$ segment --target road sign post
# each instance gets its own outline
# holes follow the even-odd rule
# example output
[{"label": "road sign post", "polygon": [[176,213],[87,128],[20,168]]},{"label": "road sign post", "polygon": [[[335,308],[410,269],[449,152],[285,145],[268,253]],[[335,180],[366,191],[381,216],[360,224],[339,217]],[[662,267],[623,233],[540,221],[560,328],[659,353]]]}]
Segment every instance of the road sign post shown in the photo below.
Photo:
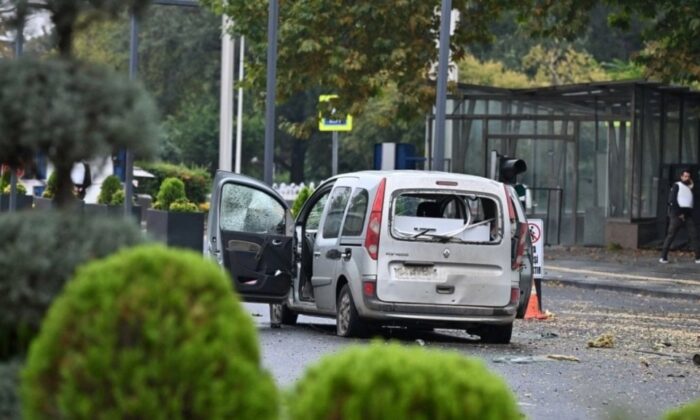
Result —
[{"label": "road sign post", "polygon": [[[339,137],[338,131],[352,131],[352,115],[347,115],[343,118],[335,118],[335,109],[333,109],[329,118],[324,118],[321,114],[319,117],[319,130],[323,132],[328,131],[332,131],[332,175],[337,175],[338,171],[338,159]],[[319,98],[319,102],[328,102],[339,97],[336,95],[321,95]]]}]

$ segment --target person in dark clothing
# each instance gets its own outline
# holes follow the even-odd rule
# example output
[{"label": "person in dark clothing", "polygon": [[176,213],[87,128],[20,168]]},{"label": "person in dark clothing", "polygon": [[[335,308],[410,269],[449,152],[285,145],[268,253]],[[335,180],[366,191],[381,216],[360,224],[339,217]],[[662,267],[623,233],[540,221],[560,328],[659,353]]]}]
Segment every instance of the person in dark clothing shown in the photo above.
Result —
[{"label": "person in dark clothing", "polygon": [[668,263],[668,251],[678,231],[685,225],[687,228],[690,243],[695,253],[695,263],[700,264],[700,249],[698,245],[697,231],[693,217],[693,189],[694,185],[691,176],[691,171],[687,169],[682,171],[679,181],[674,184],[669,195],[669,225],[668,232],[663,245],[661,257],[659,262],[663,264]]}]

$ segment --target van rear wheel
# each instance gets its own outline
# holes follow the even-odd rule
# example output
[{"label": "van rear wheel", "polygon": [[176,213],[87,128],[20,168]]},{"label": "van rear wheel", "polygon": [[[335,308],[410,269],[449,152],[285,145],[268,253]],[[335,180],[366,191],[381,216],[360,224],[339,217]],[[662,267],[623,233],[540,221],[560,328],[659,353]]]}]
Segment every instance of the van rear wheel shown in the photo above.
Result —
[{"label": "van rear wheel", "polygon": [[510,324],[498,325],[494,325],[484,326],[479,329],[478,334],[480,337],[482,343],[493,344],[509,344],[511,340],[512,334],[513,325],[511,322]]},{"label": "van rear wheel", "polygon": [[355,337],[364,336],[367,332],[366,327],[360,318],[351,295],[348,285],[346,283],[340,290],[337,302],[337,314],[336,318],[337,328],[337,335],[343,337]]},{"label": "van rear wheel", "polygon": [[280,328],[281,325],[296,325],[298,316],[298,314],[287,307],[287,305],[283,303],[279,304],[270,304],[270,323],[272,328]]}]

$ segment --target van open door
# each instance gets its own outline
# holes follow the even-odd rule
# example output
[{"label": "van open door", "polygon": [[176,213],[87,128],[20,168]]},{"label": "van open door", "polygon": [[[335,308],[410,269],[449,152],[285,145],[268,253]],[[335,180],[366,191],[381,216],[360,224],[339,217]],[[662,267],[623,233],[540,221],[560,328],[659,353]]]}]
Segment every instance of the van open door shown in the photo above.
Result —
[{"label": "van open door", "polygon": [[292,283],[292,263],[293,221],[287,204],[278,193],[266,185],[252,178],[218,170],[214,181],[209,216],[207,239],[209,255],[217,261],[229,272],[235,288],[244,301],[268,303],[280,303],[286,298]]}]

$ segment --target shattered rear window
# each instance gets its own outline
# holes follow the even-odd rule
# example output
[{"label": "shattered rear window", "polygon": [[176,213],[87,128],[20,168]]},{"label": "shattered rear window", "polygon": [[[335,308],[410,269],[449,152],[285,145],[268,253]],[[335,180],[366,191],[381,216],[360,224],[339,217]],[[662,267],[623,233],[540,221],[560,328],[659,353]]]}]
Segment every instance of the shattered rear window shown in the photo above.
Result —
[{"label": "shattered rear window", "polygon": [[503,230],[499,207],[495,198],[484,194],[477,194],[459,192],[449,193],[442,193],[415,191],[401,193],[393,199],[392,212],[391,233],[394,238],[404,240],[447,242],[492,243],[500,242]]}]

